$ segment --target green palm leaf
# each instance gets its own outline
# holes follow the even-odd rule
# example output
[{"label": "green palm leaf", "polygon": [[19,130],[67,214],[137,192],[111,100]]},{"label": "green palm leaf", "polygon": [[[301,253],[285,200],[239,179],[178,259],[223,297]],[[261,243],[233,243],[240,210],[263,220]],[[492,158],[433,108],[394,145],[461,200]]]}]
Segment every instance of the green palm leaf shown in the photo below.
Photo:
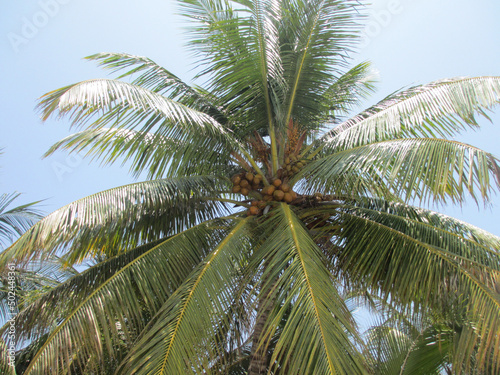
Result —
[{"label": "green palm leaf", "polygon": [[[54,314],[58,315],[57,307],[62,307],[64,320],[53,329],[45,342],[32,359],[26,373],[40,374],[55,369],[67,369],[75,360],[82,367],[103,366],[107,354],[111,357],[120,356],[119,347],[130,347],[139,332],[144,328],[146,315],[152,316],[192,270],[210,251],[225,232],[223,222],[206,222],[158,243],[144,246],[100,264],[69,280],[49,293],[31,306],[19,316],[19,324],[28,334],[32,329],[35,334],[43,333],[53,318]],[[63,299],[53,297],[67,296],[72,298]]]},{"label": "green palm leaf", "polygon": [[[63,260],[54,256],[42,262],[34,262],[21,269],[15,269],[9,268],[9,272],[1,277],[0,288],[0,320],[4,323],[11,319],[14,313],[17,317],[18,311],[23,310],[26,306],[37,300],[40,296],[56,287],[69,278],[77,274],[77,270],[71,267],[63,267]],[[16,298],[14,307],[12,304],[12,295],[14,293]]]},{"label": "green palm leaf", "polygon": [[[114,125],[119,121],[118,129],[139,130],[144,133],[152,132],[161,136],[187,142],[190,146],[187,154],[202,149],[210,156],[210,150],[216,154],[222,150],[230,152],[233,147],[237,147],[237,142],[224,128],[211,117],[206,114],[190,108],[147,89],[120,81],[104,79],[86,81],[68,86],[52,92],[42,97],[39,106],[42,112],[42,117],[45,121],[51,114],[57,112],[61,115],[68,115],[72,120],[74,126],[86,125],[91,128],[101,128],[107,125]],[[95,114],[100,114],[100,119],[93,121]]]},{"label": "green palm leaf", "polygon": [[451,200],[462,204],[467,193],[476,200],[480,197],[487,201],[494,187],[500,187],[500,167],[497,159],[492,155],[474,147],[459,142],[440,139],[401,139],[374,143],[334,153],[311,162],[296,179],[305,175],[311,189],[332,190],[342,190],[343,186],[337,186],[337,182],[343,183],[347,180],[346,176],[351,176],[351,182],[367,178],[384,180],[392,191],[408,200],[415,199],[425,202],[430,200],[439,201]]},{"label": "green palm leaf", "polygon": [[240,271],[241,263],[247,257],[246,246],[248,231],[248,219],[239,221],[208,255],[170,298],[152,320],[148,328],[123,362],[117,373],[158,374],[184,373],[192,371],[198,372],[209,369],[211,359],[219,356],[224,349],[216,341],[214,326],[219,325],[221,318],[233,303],[233,292],[236,286],[232,282]]},{"label": "green palm leaf", "polygon": [[12,366],[12,361],[9,360],[9,353],[7,345],[5,344],[3,340],[0,340],[0,371],[5,375],[16,375],[16,371],[15,366]]},{"label": "green palm leaf", "polygon": [[130,69],[117,77],[120,79],[131,76],[138,76],[132,80],[132,84],[145,88],[157,93],[168,94],[168,98],[175,99],[180,103],[208,114],[221,124],[226,122],[225,116],[215,104],[215,98],[207,95],[200,90],[192,87],[173,74],[150,59],[146,57],[138,56],[122,53],[108,53],[93,54],[85,59],[98,61],[99,65],[114,72],[118,72],[126,69]]},{"label": "green palm leaf", "polygon": [[[210,91],[217,96],[230,112],[241,110],[246,106],[247,110],[252,101],[259,100],[255,90],[255,78],[258,77],[259,72],[255,65],[253,57],[250,53],[246,38],[250,32],[249,11],[245,6],[239,15],[227,1],[213,0],[190,0],[179,2],[182,14],[193,21],[190,31],[193,37],[190,43],[200,57],[200,62],[206,68],[199,75],[209,75],[215,78],[210,83]],[[239,56],[248,56],[243,60]]]},{"label": "green palm leaf", "polygon": [[[221,125],[205,114],[189,108],[167,98],[155,92],[125,82],[106,79],[96,79],[82,82],[65,87],[42,96],[39,106],[44,120],[57,111],[62,115],[69,114],[75,125],[84,123],[88,120],[89,116],[99,110],[107,112],[115,117],[122,116],[129,110],[136,111],[148,116],[160,115],[163,120],[176,124],[180,127],[187,128],[192,131],[207,128],[207,134],[215,135],[224,134]],[[102,125],[106,122],[100,121],[95,124]],[[123,127],[126,123],[121,121]],[[134,126],[135,122],[129,122]]]},{"label": "green palm leaf", "polygon": [[5,245],[13,240],[17,236],[21,235],[38,220],[42,217],[41,212],[38,210],[33,208],[32,206],[40,202],[34,202],[10,208],[11,204],[22,194],[18,193],[14,193],[10,194],[4,194],[0,195],[0,245]]},{"label": "green palm leaf", "polygon": [[340,118],[349,114],[354,107],[360,104],[361,99],[365,98],[375,90],[374,84],[375,74],[372,70],[369,62],[364,62],[355,66],[345,73],[339,78],[326,90],[324,95],[328,105],[327,112],[324,116],[324,121],[338,123]]},{"label": "green palm leaf", "polygon": [[473,127],[478,127],[473,115],[478,113],[487,117],[484,109],[490,108],[498,103],[500,99],[500,77],[475,77],[473,78],[458,78],[439,81],[405,90],[391,95],[374,106],[331,130],[319,139],[329,148],[348,148],[402,136],[433,137],[437,135],[443,137],[451,136],[464,129],[466,125]]},{"label": "green palm leaf", "polygon": [[283,48],[282,57],[285,70],[285,78],[289,89],[286,96],[283,123],[284,127],[292,118],[304,126],[311,126],[310,122],[317,126],[318,108],[320,112],[324,101],[324,94],[334,82],[334,78],[338,78],[343,74],[341,68],[345,67],[346,55],[356,42],[359,29],[355,22],[359,15],[357,11],[358,2],[354,1],[323,0],[305,1],[282,1],[284,17],[281,26],[282,44]]},{"label": "green palm leaf", "polygon": [[[227,171],[227,175],[233,175],[234,167],[228,164],[222,154],[216,152],[212,153],[207,153],[205,148],[193,148],[190,143],[165,137],[158,134],[115,128],[101,128],[97,129],[89,129],[75,133],[55,143],[44,155],[46,157],[61,149],[76,153],[85,152],[85,157],[90,157],[94,160],[100,160],[103,165],[111,164],[121,160],[122,165],[131,160],[130,170],[133,175],[137,177],[147,169],[147,178],[160,178],[174,170],[180,174],[178,170],[201,170],[208,173]],[[193,157],[186,158],[187,153]]]},{"label": "green palm leaf", "polygon": [[470,224],[437,212],[401,203],[390,202],[376,199],[358,199],[354,201],[345,203],[344,206],[356,210],[361,214],[394,225],[400,220],[413,230],[412,236],[420,236],[433,245],[444,248],[480,262],[485,266],[499,269],[498,260],[500,245],[500,237],[494,235]]},{"label": "green palm leaf", "polygon": [[413,335],[397,327],[385,324],[371,329],[368,334],[368,348],[373,354],[375,362],[373,366],[375,369],[374,373],[382,375],[421,375],[440,374],[446,364],[452,344],[452,334],[451,330],[444,328],[429,326],[423,327],[422,330]]},{"label": "green palm leaf", "polygon": [[365,372],[362,361],[350,339],[357,336],[351,316],[340,295],[335,281],[325,266],[325,258],[298,218],[287,204],[281,204],[272,221],[266,224],[274,229],[258,253],[257,262],[267,258],[268,264],[262,277],[265,280],[278,280],[274,283],[267,282],[262,288],[270,288],[276,302],[272,315],[269,319],[263,338],[263,343],[273,335],[285,313],[289,312],[285,325],[277,341],[271,361],[271,367],[278,371],[278,367],[288,374],[306,374],[310,373],[333,374],[356,374]]},{"label": "green palm leaf", "polygon": [[[443,300],[442,295],[448,293],[468,296],[466,308],[468,319],[473,322],[476,328],[465,334],[469,343],[473,342],[478,345],[478,357],[482,367],[486,365],[487,353],[499,351],[500,343],[495,338],[500,326],[500,296],[495,289],[495,281],[500,275],[498,268],[500,257],[498,250],[489,252],[489,256],[495,256],[497,262],[491,262],[487,268],[482,264],[485,260],[475,256],[479,251],[468,253],[452,253],[444,240],[439,245],[423,236],[414,222],[402,220],[381,221],[386,215],[377,215],[367,216],[365,211],[359,213],[355,210],[348,210],[341,214],[345,220],[343,232],[337,241],[342,241],[345,245],[339,261],[352,278],[362,280],[394,302],[409,309],[419,309],[422,305],[432,306],[439,309]],[[499,367],[498,359],[494,359],[494,366]]]},{"label": "green palm leaf", "polygon": [[224,212],[224,207],[222,203],[206,199],[217,196],[224,184],[219,179],[201,176],[194,176],[175,179],[157,180],[132,184],[104,191],[79,200],[53,212],[35,225],[24,235],[2,254],[2,260],[13,259],[24,262],[41,256],[43,260],[53,254],[63,254],[69,265],[99,254],[111,256],[135,247],[144,242],[148,242],[177,232],[200,221],[206,220]]}]

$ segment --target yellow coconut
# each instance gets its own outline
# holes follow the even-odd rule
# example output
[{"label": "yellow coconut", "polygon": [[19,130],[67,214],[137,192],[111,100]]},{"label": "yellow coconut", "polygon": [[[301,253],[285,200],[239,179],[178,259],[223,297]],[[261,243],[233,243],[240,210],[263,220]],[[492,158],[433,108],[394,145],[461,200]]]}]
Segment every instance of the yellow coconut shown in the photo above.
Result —
[{"label": "yellow coconut", "polygon": [[294,200],[292,194],[288,192],[284,193],[284,195],[283,200],[288,203],[290,203]]},{"label": "yellow coconut", "polygon": [[255,206],[251,206],[249,209],[250,214],[253,215],[257,215],[259,212],[259,208]]},{"label": "yellow coconut", "polygon": [[279,201],[283,200],[285,192],[284,194],[284,192],[280,190],[276,190],[273,194],[274,199],[275,199]]},{"label": "yellow coconut", "polygon": [[262,193],[268,195],[272,195],[274,192],[276,188],[272,185],[270,185],[266,187],[262,190]]},{"label": "yellow coconut", "polygon": [[245,174],[245,178],[250,182],[254,179],[254,175],[250,172],[248,172]]},{"label": "yellow coconut", "polygon": [[291,191],[290,190],[290,186],[288,184],[284,183],[280,185],[279,189],[286,193],[287,192]]}]

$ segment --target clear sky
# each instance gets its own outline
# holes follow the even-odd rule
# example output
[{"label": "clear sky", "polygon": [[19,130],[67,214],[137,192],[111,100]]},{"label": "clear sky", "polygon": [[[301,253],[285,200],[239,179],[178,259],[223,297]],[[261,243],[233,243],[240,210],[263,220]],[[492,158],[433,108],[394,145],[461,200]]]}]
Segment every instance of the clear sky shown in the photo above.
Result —
[{"label": "clear sky", "polygon": [[[43,209],[48,213],[72,201],[105,189],[133,182],[126,168],[116,165],[102,167],[79,157],[70,157],[62,152],[41,160],[42,154],[55,142],[70,133],[68,120],[51,120],[42,124],[35,110],[37,98],[51,90],[86,79],[106,77],[107,73],[81,58],[99,52],[125,52],[149,57],[187,81],[192,77],[190,55],[183,47],[182,20],[175,13],[174,1],[168,0],[120,1],[116,0],[27,0],[23,1],[2,1],[0,8],[0,147],[6,148],[0,160],[0,192],[23,192],[21,203],[44,199]],[[437,79],[461,76],[500,75],[500,2],[496,0],[374,0],[370,8],[371,16],[367,21],[363,46],[353,62],[370,60],[379,73],[378,91],[365,105],[370,105],[401,87],[427,83]],[[472,203],[462,208],[446,207],[439,210],[500,235],[500,195],[496,194],[489,210],[479,209]],[[484,121],[482,130],[459,135],[458,140],[477,146],[500,157],[500,105],[491,115],[494,124]]]}]

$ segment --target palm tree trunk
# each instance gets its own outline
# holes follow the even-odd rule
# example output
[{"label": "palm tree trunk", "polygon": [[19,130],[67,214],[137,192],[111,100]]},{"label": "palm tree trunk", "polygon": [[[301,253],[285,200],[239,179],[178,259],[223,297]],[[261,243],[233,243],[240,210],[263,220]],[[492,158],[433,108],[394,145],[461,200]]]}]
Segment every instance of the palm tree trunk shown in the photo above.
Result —
[{"label": "palm tree trunk", "polygon": [[[267,343],[262,343],[261,338],[266,322],[267,321],[271,310],[274,304],[270,299],[274,299],[272,295],[276,282],[275,280],[269,289],[267,289],[259,299],[257,311],[257,316],[254,331],[252,335],[252,349],[249,367],[247,375],[261,375],[267,373],[268,362]],[[262,285],[266,285],[266,280],[262,280]],[[264,269],[266,268],[267,264],[265,264]],[[259,348],[259,343],[261,344]]]},{"label": "palm tree trunk", "polygon": [[271,305],[270,303],[266,303],[267,298],[262,298],[259,302],[257,317],[255,328],[253,333],[252,342],[252,350],[250,363],[248,373],[248,375],[259,375],[267,373],[267,366],[268,358],[266,345],[264,343],[259,349],[258,347],[261,336],[263,332],[264,326],[270,313]]}]

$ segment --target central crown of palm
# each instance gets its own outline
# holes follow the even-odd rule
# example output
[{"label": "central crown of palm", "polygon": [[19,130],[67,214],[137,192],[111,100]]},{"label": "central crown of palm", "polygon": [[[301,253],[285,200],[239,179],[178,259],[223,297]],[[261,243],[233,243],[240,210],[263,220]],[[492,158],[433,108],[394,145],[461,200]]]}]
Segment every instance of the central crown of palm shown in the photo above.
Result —
[{"label": "central crown of palm", "polygon": [[3,262],[15,258],[21,263],[61,255],[69,265],[99,256],[103,261],[49,291],[21,311],[16,321],[18,332],[34,342],[24,353],[26,374],[43,374],[62,369],[75,373],[176,374],[192,373],[353,374],[369,372],[369,353],[360,351],[361,340],[345,299],[348,292],[375,295],[404,314],[445,314],[452,299],[469,324],[454,338],[458,350],[444,357],[458,369],[499,365],[500,299],[498,292],[500,276],[500,238],[457,220],[407,203],[463,202],[468,196],[485,202],[500,183],[498,159],[489,153],[449,138],[468,127],[477,127],[476,117],[500,100],[500,77],[459,78],[444,80],[399,91],[353,117],[348,116],[373,88],[368,62],[349,68],[349,59],[357,39],[360,15],[358,1],[310,0],[306,2],[262,0],[230,2],[219,0],[180,0],[181,12],[192,20],[190,47],[194,49],[204,87],[189,85],[148,58],[105,52],[87,58],[121,74],[117,80],[99,79],[80,82],[46,94],[39,103],[44,119],[55,113],[68,117],[79,131],[55,144],[48,153],[61,149],[84,153],[105,163],[127,162],[135,176],[147,173],[148,181],[111,189],[71,203],[43,219],[2,255]]}]

